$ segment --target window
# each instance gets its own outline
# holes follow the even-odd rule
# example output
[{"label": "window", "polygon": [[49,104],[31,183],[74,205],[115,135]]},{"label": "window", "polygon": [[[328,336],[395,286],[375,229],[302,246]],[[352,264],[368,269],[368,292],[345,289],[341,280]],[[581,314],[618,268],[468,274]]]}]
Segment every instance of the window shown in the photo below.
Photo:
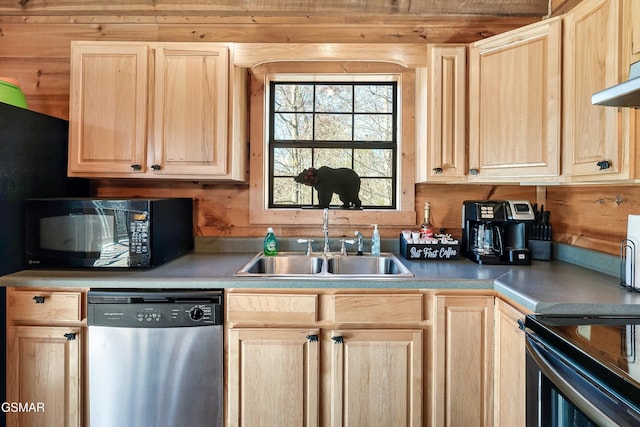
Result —
[{"label": "window", "polygon": [[[375,222],[380,226],[402,226],[416,223],[415,190],[415,142],[421,133],[417,131],[416,120],[422,120],[425,113],[422,102],[416,104],[426,86],[426,45],[376,45],[374,49],[370,46],[360,45],[292,44],[269,44],[268,60],[262,55],[250,61],[241,61],[249,67],[250,81],[250,115],[248,120],[250,128],[250,180],[247,193],[249,204],[249,224],[294,227],[295,233],[312,235],[318,231],[317,225],[322,223],[322,210],[306,208],[316,202],[317,194],[311,187],[296,186],[293,177],[303,171],[291,166],[289,171],[274,171],[271,138],[273,125],[271,115],[273,100],[272,83],[287,83],[357,87],[362,84],[389,85],[395,88],[393,94],[396,107],[392,110],[395,142],[381,141],[341,140],[337,138],[333,143],[354,145],[354,153],[358,147],[370,147],[374,143],[393,148],[392,174],[362,172],[362,178],[385,178],[392,188],[390,193],[396,204],[366,201],[371,204],[362,209],[330,209],[329,214],[333,232],[352,235],[354,230],[363,230]],[[299,205],[292,203],[290,199],[285,204],[276,198],[278,208],[273,206],[272,189],[278,178],[285,184],[305,193],[308,200],[304,200],[301,192]],[[313,141],[279,137],[282,145],[309,144]],[[323,166],[310,154],[305,162],[295,166],[304,168],[312,163]],[[365,198],[364,183],[360,193]],[[392,58],[399,58],[395,63],[388,61]],[[340,206],[340,200],[335,200],[335,206]],[[326,146],[331,142],[319,140]],[[326,113],[315,110],[316,115]],[[323,60],[314,60],[321,55]],[[289,60],[292,55],[297,60]]]},{"label": "window", "polygon": [[[317,192],[312,188],[294,180],[304,169],[324,167],[353,169],[361,178],[360,196],[363,208],[395,209],[397,205],[397,142],[398,138],[397,81],[271,81],[269,103],[269,134],[268,139],[269,151],[269,208],[309,207],[318,204]],[[334,195],[330,205],[341,206],[338,195]]]}]

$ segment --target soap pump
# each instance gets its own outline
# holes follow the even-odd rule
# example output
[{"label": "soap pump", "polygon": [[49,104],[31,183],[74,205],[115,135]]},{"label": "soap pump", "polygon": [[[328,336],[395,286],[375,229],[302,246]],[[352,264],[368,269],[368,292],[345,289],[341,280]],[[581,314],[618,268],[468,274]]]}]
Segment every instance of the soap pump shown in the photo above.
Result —
[{"label": "soap pump", "polygon": [[373,234],[372,232],[371,247],[371,254],[374,256],[379,256],[380,254],[380,235],[377,226],[377,224],[373,224],[370,226],[374,227]]}]

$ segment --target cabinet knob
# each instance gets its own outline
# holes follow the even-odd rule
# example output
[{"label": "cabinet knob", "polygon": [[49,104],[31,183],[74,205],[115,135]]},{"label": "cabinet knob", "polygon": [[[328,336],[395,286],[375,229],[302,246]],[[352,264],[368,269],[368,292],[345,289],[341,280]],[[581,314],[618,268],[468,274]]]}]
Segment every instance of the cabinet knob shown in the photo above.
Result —
[{"label": "cabinet knob", "polygon": [[36,304],[44,304],[45,302],[45,297],[43,296],[34,296],[33,299],[34,300]]},{"label": "cabinet knob", "polygon": [[69,341],[71,341],[76,339],[76,334],[74,333],[67,333],[63,336]]},{"label": "cabinet knob", "polygon": [[140,171],[142,168],[140,164],[132,164],[131,166],[132,170],[136,171]]},{"label": "cabinet knob", "polygon": [[598,165],[599,170],[603,170],[607,169],[611,167],[611,163],[608,161],[604,160],[596,163],[597,167]]},{"label": "cabinet knob", "polygon": [[153,164],[155,165],[151,165],[151,169],[154,171],[157,171],[161,169],[161,166],[157,164]]},{"label": "cabinet knob", "polygon": [[436,174],[441,174],[443,172],[443,168],[439,167],[436,167],[432,169],[433,173]]},{"label": "cabinet knob", "polygon": [[521,319],[517,319],[518,328],[524,331],[526,329],[524,321]]},{"label": "cabinet knob", "polygon": [[470,168],[468,172],[469,174],[470,175],[478,175],[479,173],[479,169],[475,168],[471,168],[471,170]]},{"label": "cabinet knob", "polygon": [[331,338],[334,342],[336,344],[341,344],[345,341],[344,340],[342,336],[335,336]]},{"label": "cabinet knob", "polygon": [[309,342],[317,342],[318,340],[318,336],[316,335],[308,335],[306,337]]}]

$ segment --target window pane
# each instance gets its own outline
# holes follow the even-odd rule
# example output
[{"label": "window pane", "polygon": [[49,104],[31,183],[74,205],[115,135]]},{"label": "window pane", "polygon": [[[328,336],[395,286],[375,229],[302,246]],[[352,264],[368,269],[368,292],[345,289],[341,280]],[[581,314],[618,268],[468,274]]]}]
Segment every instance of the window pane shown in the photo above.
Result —
[{"label": "window pane", "polygon": [[350,141],[352,138],[352,115],[332,114],[316,114],[315,135],[315,139],[321,141]]},{"label": "window pane", "polygon": [[274,140],[313,140],[312,128],[313,114],[297,113],[276,113],[274,117]]},{"label": "window pane", "polygon": [[357,113],[393,113],[393,89],[391,85],[356,85],[354,90],[355,98],[355,106],[354,111]]},{"label": "window pane", "polygon": [[312,201],[312,193],[313,187],[308,186],[295,182],[293,178],[289,177],[285,178],[273,178],[274,185],[273,188],[273,204],[288,205],[309,205]]},{"label": "window pane", "polygon": [[359,149],[354,151],[354,169],[356,173],[361,176],[378,177],[393,177],[393,153],[391,149]]},{"label": "window pane", "polygon": [[376,206],[392,206],[392,179],[379,179],[363,178],[361,181],[361,187],[359,195],[363,205]]},{"label": "window pane", "polygon": [[352,112],[353,101],[352,103],[353,96],[352,85],[326,84],[320,84],[316,86],[316,98],[315,111],[320,112]]},{"label": "window pane", "polygon": [[[309,167],[319,168],[323,166],[353,169],[362,179],[360,195],[364,207],[395,207],[396,168],[393,162],[397,160],[396,149],[396,83],[309,82],[298,83],[272,83],[273,99],[270,121],[272,127],[270,143],[271,163],[268,169],[273,172],[269,180],[271,185],[270,204],[275,207],[318,205],[317,192],[311,187],[296,183],[293,178]],[[330,205],[342,206],[339,196],[334,195]]]},{"label": "window pane", "polygon": [[393,124],[391,115],[383,115],[373,114],[371,115],[354,115],[354,140],[359,141],[393,141]]},{"label": "window pane", "polygon": [[309,84],[280,84],[275,86],[274,102],[275,112],[309,112],[313,111],[313,85]]},{"label": "window pane", "polygon": [[318,168],[322,166],[326,166],[334,168],[338,168],[342,167],[351,168],[353,159],[352,150],[350,149],[314,149],[314,167]]},{"label": "window pane", "polygon": [[275,148],[273,161],[274,169],[274,176],[296,176],[305,169],[311,167],[312,163],[312,149],[308,148]]}]

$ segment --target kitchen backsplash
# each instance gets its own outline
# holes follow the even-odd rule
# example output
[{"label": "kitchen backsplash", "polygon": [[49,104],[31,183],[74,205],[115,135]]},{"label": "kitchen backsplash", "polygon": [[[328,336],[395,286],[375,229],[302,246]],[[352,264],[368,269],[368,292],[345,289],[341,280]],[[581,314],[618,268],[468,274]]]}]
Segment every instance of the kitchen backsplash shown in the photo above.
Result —
[{"label": "kitchen backsplash", "polygon": [[[605,186],[547,186],[545,209],[550,211],[554,242],[563,243],[618,256],[620,241],[626,237],[628,214],[640,214],[640,186],[635,185]],[[213,185],[190,183],[164,182],[151,183],[118,181],[101,181],[96,183],[96,190],[100,196],[193,197],[196,201],[195,235],[207,237],[221,236],[244,237],[263,237],[266,229],[249,223],[249,186],[217,184]],[[504,185],[416,184],[416,224],[396,227],[381,227],[381,237],[386,238],[395,238],[403,228],[416,227],[420,223],[425,200],[431,203],[431,222],[437,227],[445,228],[455,236],[461,236],[461,201],[473,199],[523,199],[535,202],[537,188],[532,186]],[[301,236],[318,237],[322,236],[322,218],[319,212],[318,223],[308,226],[294,226],[283,224],[272,224],[279,237],[296,237]],[[331,224],[331,236],[352,236],[354,229]]]}]

